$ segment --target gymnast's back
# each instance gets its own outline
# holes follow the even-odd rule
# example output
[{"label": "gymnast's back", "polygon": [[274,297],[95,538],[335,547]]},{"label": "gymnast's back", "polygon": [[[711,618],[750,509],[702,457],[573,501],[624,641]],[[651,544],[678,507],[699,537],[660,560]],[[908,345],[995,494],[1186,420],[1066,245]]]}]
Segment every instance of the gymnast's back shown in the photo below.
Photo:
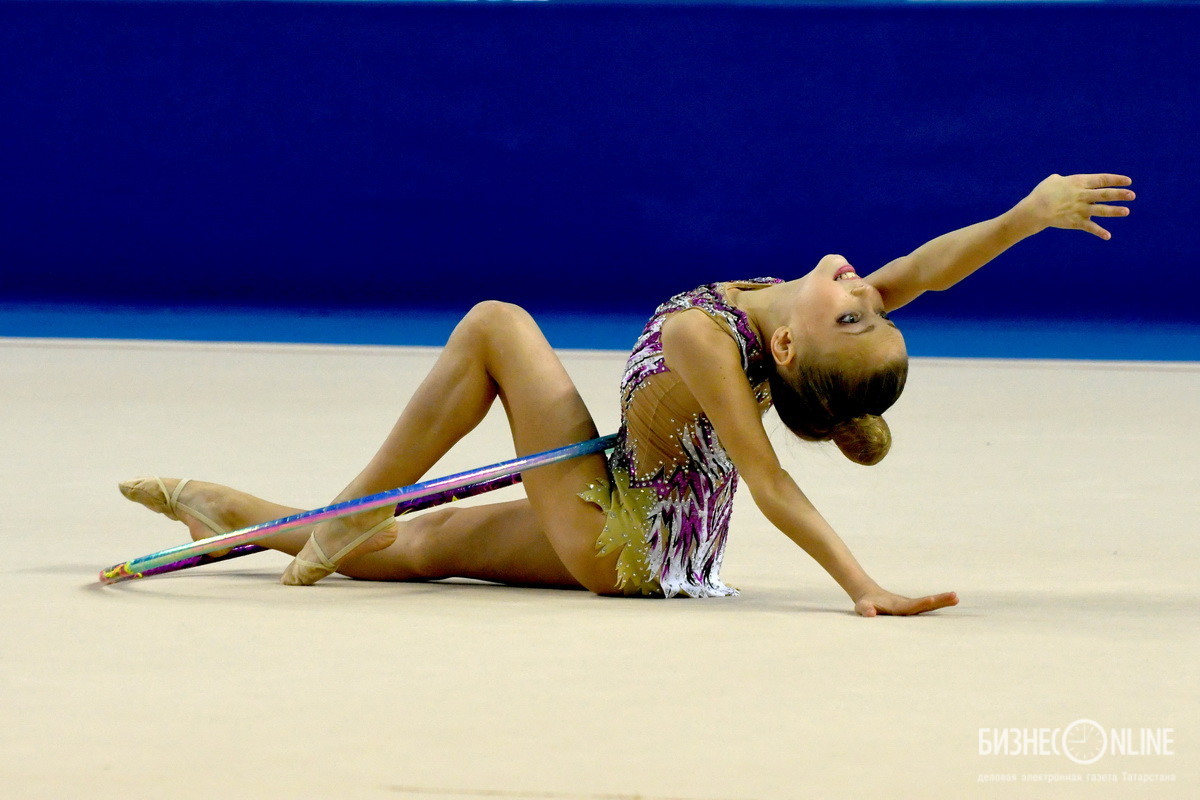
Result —
[{"label": "gymnast's back", "polygon": [[623,374],[621,386],[622,421],[617,444],[608,462],[612,486],[594,487],[581,496],[608,511],[608,523],[601,541],[601,554],[623,548],[618,570],[623,589],[631,593],[703,596],[736,594],[719,576],[738,477],[708,418],[682,380],[667,367],[662,353],[662,326],[672,315],[692,308],[705,312],[737,343],[744,371],[762,410],[770,406],[768,383],[772,364],[746,314],[734,306],[725,295],[728,286],[750,291],[780,282],[774,278],[747,281],[706,285],[677,295],[658,307],[638,338]]}]

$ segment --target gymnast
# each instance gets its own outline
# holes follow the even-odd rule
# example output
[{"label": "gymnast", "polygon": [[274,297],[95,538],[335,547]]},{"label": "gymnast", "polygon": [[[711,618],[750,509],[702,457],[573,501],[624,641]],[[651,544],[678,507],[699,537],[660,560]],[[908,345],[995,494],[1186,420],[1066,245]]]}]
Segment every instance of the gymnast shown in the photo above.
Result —
[{"label": "gymnast", "polygon": [[[887,455],[892,437],[881,415],[897,400],[906,380],[905,340],[887,314],[927,292],[948,289],[1019,241],[1049,227],[1080,229],[1107,240],[1111,235],[1091,218],[1125,216],[1130,209],[1108,203],[1134,200],[1130,178],[1114,174],[1050,175],[1010,210],[992,219],[940,236],[862,278],[841,255],[826,255],[809,274],[794,280],[762,279],[711,284],[677,295],[658,307],[636,343],[621,382],[621,424],[615,449],[531,470],[524,477],[527,498],[487,505],[440,509],[406,520],[394,519],[390,508],[381,508],[272,535],[258,544],[295,556],[281,578],[286,585],[309,585],[336,571],[356,579],[419,582],[460,576],[514,585],[583,588],[600,595],[709,597],[737,594],[719,576],[739,474],[765,518],[816,560],[844,590],[861,616],[918,614],[958,604],[955,592],[910,598],[889,592],[873,581],[778,461],[761,419],[772,404],[786,426],[802,440],[833,441],[850,460],[871,466]],[[460,439],[479,424],[498,396],[505,409],[517,454],[530,454],[593,438],[599,434],[574,384],[532,318],[518,306],[490,301],[473,307],[460,322],[375,456],[333,502],[341,502],[415,483]],[[120,484],[124,496],[187,525],[194,540],[301,512],[221,485],[144,477]]]}]

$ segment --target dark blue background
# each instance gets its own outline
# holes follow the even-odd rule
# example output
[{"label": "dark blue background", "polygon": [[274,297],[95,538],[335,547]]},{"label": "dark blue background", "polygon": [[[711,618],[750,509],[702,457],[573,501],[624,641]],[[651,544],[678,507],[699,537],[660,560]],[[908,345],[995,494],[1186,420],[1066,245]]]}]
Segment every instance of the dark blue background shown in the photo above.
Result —
[{"label": "dark blue background", "polygon": [[1049,172],[1114,171],[1133,175],[1139,196],[1131,219],[1111,221],[1111,243],[1077,232],[1051,231],[1025,243],[959,288],[920,304],[925,315],[1200,321],[1194,216],[1200,101],[1200,8],[1190,5],[633,6],[528,4],[0,3],[0,301],[235,304],[316,307],[464,307],[478,298],[500,297],[538,308],[645,313],[669,294],[702,282],[763,274],[794,276],[831,251],[869,270],[945,231],[1000,213]]}]

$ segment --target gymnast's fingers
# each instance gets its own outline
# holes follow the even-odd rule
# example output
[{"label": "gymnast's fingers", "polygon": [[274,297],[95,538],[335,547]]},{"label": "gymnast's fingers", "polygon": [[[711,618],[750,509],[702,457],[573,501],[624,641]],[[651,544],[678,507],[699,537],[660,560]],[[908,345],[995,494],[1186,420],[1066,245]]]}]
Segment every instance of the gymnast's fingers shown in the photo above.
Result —
[{"label": "gymnast's fingers", "polygon": [[1092,206],[1088,211],[1089,215],[1105,217],[1118,217],[1127,216],[1130,212],[1130,208],[1119,206],[1101,205],[1097,204]]},{"label": "gymnast's fingers", "polygon": [[930,605],[926,610],[934,610],[957,605],[959,601],[957,594],[954,592],[946,592],[922,599],[930,601]]},{"label": "gymnast's fingers", "polygon": [[1131,185],[1132,181],[1131,177],[1115,174],[1088,174],[1082,176],[1084,184],[1087,188],[1096,189],[1105,187],[1122,186],[1126,186]]},{"label": "gymnast's fingers", "polygon": [[862,616],[871,617],[879,614],[905,616],[919,614],[958,604],[957,593],[951,592],[912,599],[886,592],[878,595],[872,595],[861,598],[856,604],[855,611]]},{"label": "gymnast's fingers", "polygon": [[1136,196],[1132,190],[1113,188],[1103,188],[1099,189],[1088,189],[1083,191],[1082,195],[1084,200],[1090,203],[1117,202],[1125,202],[1134,200]]},{"label": "gymnast's fingers", "polygon": [[1090,219],[1086,219],[1079,228],[1097,236],[1102,239],[1107,240],[1111,238],[1111,233],[1094,222]]},{"label": "gymnast's fingers", "polygon": [[893,613],[912,615],[924,613],[945,607],[956,605],[958,601],[956,593],[945,593],[936,595],[922,597],[911,600],[903,607]]}]

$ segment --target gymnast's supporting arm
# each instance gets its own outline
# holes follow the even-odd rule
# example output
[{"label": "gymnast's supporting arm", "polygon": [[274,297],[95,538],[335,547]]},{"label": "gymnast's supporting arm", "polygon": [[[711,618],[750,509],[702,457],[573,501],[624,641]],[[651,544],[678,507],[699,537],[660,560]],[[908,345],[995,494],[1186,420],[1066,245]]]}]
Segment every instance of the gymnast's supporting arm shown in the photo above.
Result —
[{"label": "gymnast's supporting arm", "polygon": [[767,436],[756,399],[742,369],[737,345],[706,314],[678,313],[663,329],[663,351],[669,368],[681,377],[712,423],[723,446],[761,510],[775,526],[813,557],[849,595],[857,613],[867,617],[879,614],[915,614],[957,604],[957,595],[948,593],[913,599],[887,592],[869,577],[844,543],[783,468]]},{"label": "gymnast's supporting arm", "polygon": [[1129,215],[1129,208],[1103,203],[1130,201],[1136,197],[1132,191],[1122,188],[1133,183],[1129,177],[1112,174],[1093,174],[1062,176],[1056,174],[1048,177],[1014,207],[997,217],[943,235],[923,245],[912,252],[885,265],[864,279],[881,293],[887,311],[907,304],[925,291],[940,291],[956,284],[1018,242],[1050,227],[1084,230],[1106,240],[1112,235],[1092,220],[1091,216],[1116,217]]}]

